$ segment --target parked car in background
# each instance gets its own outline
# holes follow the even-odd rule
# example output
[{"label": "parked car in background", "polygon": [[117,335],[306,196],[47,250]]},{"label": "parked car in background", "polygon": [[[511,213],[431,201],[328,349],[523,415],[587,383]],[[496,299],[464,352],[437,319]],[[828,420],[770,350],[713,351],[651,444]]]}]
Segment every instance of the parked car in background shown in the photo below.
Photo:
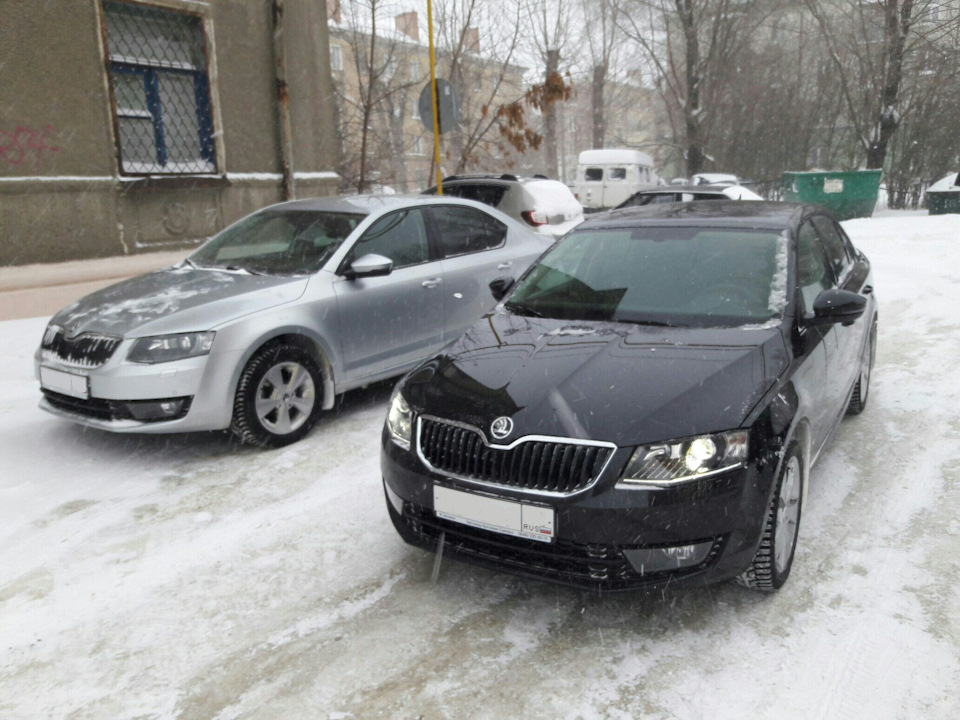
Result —
[{"label": "parked car in background", "polygon": [[[484,203],[523,223],[539,234],[556,238],[564,235],[583,220],[583,209],[568,187],[559,181],[540,176],[527,177],[508,174],[472,174],[446,177],[442,182],[444,196],[457,197]],[[423,195],[436,195],[437,190],[435,186],[424,191]]]},{"label": "parked car in background", "polygon": [[602,591],[735,579],[761,591],[778,589],[790,574],[810,469],[846,413],[860,413],[867,402],[877,334],[877,307],[870,264],[829,214],[818,206],[777,203],[718,202],[629,208],[596,216],[559,241],[522,277],[501,303],[457,341],[415,369],[397,385],[382,436],[381,464],[388,512],[400,535],[411,544],[489,567]]},{"label": "parked car in background", "polygon": [[614,208],[639,189],[654,187],[663,183],[654,168],[653,159],[648,154],[635,150],[618,148],[588,150],[580,153],[574,190],[576,197],[584,207],[593,211]]},{"label": "parked car in background", "polygon": [[704,200],[740,200],[763,201],[762,197],[748,189],[737,185],[669,185],[656,188],[642,190],[632,195],[619,205],[616,209],[662,203],[699,201]]},{"label": "parked car in background", "polygon": [[459,335],[494,304],[487,285],[500,275],[523,272],[554,240],[536,235],[502,213],[481,204],[454,198],[407,198],[396,196],[305,199],[269,207],[246,217],[218,234],[178,265],[116,284],[73,303],[52,317],[34,359],[43,394],[40,407],[65,419],[110,431],[163,433],[231,428],[242,440],[270,448],[298,440],[311,428],[321,409],[331,409],[336,394],[403,372]]},{"label": "parked car in background", "polygon": [[739,185],[741,181],[739,177],[733,174],[721,173],[698,173],[691,176],[690,184],[697,185]]}]

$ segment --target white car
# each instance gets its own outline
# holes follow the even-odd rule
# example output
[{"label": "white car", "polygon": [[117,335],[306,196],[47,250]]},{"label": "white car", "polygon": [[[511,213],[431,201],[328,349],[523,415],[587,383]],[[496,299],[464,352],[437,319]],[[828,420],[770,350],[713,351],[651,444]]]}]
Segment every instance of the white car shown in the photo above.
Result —
[{"label": "white car", "polygon": [[[466,199],[484,203],[525,224],[538,234],[559,238],[581,223],[584,218],[583,208],[568,187],[561,182],[540,176],[527,177],[508,174],[471,174],[446,177],[442,182],[444,195]],[[437,191],[435,186],[422,192],[426,195],[435,195]]]}]

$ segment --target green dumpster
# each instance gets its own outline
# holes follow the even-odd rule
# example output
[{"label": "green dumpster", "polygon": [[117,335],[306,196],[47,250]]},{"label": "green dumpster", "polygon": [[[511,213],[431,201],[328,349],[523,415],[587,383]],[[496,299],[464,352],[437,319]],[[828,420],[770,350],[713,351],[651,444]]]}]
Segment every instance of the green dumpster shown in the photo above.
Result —
[{"label": "green dumpster", "polygon": [[955,175],[950,175],[927,188],[926,195],[926,203],[930,215],[960,213],[960,173]]},{"label": "green dumpster", "polygon": [[787,201],[818,204],[830,209],[838,219],[843,220],[859,217],[870,217],[876,204],[882,171],[878,169],[843,172],[784,172],[782,183],[783,199]]}]

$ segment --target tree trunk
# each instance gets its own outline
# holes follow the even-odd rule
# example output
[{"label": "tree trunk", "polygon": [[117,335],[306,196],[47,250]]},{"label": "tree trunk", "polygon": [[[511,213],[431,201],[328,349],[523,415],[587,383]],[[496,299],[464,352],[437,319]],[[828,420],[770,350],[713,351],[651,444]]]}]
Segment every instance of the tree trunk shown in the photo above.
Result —
[{"label": "tree trunk", "polygon": [[[555,102],[549,102],[544,109],[544,150],[546,165],[547,176],[554,179],[559,177],[558,162],[557,123],[557,111]],[[559,71],[560,50],[547,50],[545,74],[545,84]]]},{"label": "tree trunk", "polygon": [[700,114],[701,116],[699,87],[701,79],[699,72],[700,60],[696,21],[691,0],[675,0],[679,18],[682,26],[685,43],[685,73],[686,95],[684,107],[685,135],[687,150],[687,173],[690,177],[703,169],[704,154],[702,144]]},{"label": "tree trunk", "polygon": [[604,101],[605,80],[608,70],[606,63],[596,65],[593,69],[591,104],[592,104],[592,148],[604,148],[605,134],[606,128],[605,124]]},{"label": "tree trunk", "polygon": [[373,108],[376,78],[375,72],[376,14],[376,7],[371,7],[371,25],[369,63],[368,65],[366,97],[363,106],[361,136],[360,165],[357,189],[358,194],[362,194],[366,187],[366,172],[367,150],[370,120]]},{"label": "tree trunk", "polygon": [[899,93],[903,69],[903,56],[906,36],[909,29],[913,0],[892,0],[887,0],[885,11],[885,36],[884,85],[877,120],[870,145],[867,151],[867,169],[882,169],[885,162],[889,143],[898,127],[900,119],[898,110],[899,100]]}]

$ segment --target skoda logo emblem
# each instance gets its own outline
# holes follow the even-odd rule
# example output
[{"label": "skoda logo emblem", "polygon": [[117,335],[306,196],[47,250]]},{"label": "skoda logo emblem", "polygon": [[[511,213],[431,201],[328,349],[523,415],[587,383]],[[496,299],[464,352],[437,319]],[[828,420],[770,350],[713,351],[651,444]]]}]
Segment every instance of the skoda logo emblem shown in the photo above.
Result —
[{"label": "skoda logo emblem", "polygon": [[504,416],[494,420],[491,426],[491,434],[496,439],[503,439],[510,435],[513,429],[514,424],[511,418]]}]

